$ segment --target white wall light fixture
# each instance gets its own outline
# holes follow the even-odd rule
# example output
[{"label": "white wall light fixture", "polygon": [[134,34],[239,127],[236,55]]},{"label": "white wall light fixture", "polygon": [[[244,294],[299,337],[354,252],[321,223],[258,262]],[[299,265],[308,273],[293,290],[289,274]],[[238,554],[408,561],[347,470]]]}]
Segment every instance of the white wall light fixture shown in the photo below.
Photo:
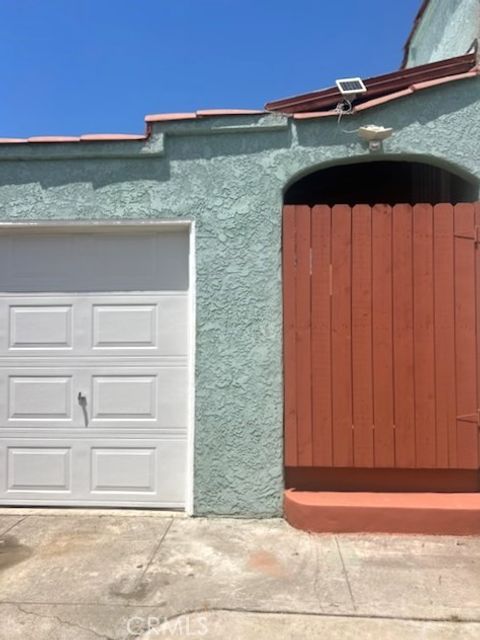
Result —
[{"label": "white wall light fixture", "polygon": [[394,129],[381,126],[373,125],[367,125],[359,128],[358,131],[358,135],[360,139],[368,143],[370,151],[377,151],[381,150],[383,141],[392,136]]}]

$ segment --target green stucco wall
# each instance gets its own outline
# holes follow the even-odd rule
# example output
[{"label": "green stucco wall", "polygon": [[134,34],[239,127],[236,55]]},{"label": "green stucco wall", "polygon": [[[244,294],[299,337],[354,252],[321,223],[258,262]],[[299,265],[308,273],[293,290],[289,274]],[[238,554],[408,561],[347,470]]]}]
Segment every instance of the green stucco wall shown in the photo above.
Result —
[{"label": "green stucco wall", "polygon": [[415,32],[410,44],[406,67],[416,66],[466,54],[475,39],[480,37],[480,0],[431,0]]},{"label": "green stucco wall", "polygon": [[[191,219],[196,221],[197,315],[195,482],[195,513],[252,516],[271,516],[281,513],[283,488],[281,288],[281,222],[283,189],[297,176],[324,165],[360,160],[417,158],[448,166],[480,179],[480,111],[478,104],[480,81],[473,79],[438,87],[337,122],[336,118],[296,121],[278,115],[221,117],[154,125],[153,135],[148,142],[0,145],[0,216],[2,220],[129,219]],[[355,134],[343,132],[368,123],[394,127],[395,133],[385,144],[384,153],[372,154]]]}]

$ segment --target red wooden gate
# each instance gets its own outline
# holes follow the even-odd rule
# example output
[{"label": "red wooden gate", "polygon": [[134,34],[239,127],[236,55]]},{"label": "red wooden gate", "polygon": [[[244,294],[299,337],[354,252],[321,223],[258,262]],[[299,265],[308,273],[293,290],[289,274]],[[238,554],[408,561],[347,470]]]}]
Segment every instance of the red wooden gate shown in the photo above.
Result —
[{"label": "red wooden gate", "polygon": [[479,469],[479,327],[480,276],[478,262],[480,204],[393,206],[285,206],[284,211],[283,256],[284,282],[285,446],[287,467],[348,467],[396,469]]}]

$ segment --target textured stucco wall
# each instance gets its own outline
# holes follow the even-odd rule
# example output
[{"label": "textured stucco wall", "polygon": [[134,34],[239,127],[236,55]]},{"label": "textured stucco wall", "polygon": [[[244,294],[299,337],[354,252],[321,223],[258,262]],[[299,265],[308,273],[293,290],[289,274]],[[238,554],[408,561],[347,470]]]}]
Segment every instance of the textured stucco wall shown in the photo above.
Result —
[{"label": "textured stucco wall", "polygon": [[416,66],[465,54],[469,49],[475,39],[480,37],[480,0],[431,0],[417,28],[410,44],[406,67]]},{"label": "textured stucco wall", "polygon": [[[325,164],[389,157],[395,159],[420,158],[444,165],[446,158],[457,171],[480,177],[480,139],[479,80],[473,79],[426,91],[378,108],[360,116],[345,117],[338,127],[335,117],[297,122],[273,115],[218,118],[155,125],[153,136],[148,143],[99,143],[18,145],[0,146],[0,218],[4,220],[69,219],[194,219],[197,226],[197,303],[195,513],[255,516],[281,514],[282,488],[282,439],[281,240],[282,191],[293,178]],[[372,155],[354,134],[343,132],[371,122],[395,128],[395,135],[385,143],[384,154]]]}]

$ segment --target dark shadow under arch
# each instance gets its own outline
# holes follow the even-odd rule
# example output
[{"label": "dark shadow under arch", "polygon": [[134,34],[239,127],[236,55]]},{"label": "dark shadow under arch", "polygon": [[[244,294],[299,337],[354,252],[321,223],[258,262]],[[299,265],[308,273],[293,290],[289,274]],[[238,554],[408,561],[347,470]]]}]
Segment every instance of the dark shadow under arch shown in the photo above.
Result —
[{"label": "dark shadow under arch", "polygon": [[285,204],[304,204],[312,206],[316,204],[326,204],[332,206],[336,204],[347,204],[351,206],[358,204],[388,204],[407,203],[411,204],[422,203],[438,204],[444,202],[455,204],[459,202],[475,202],[478,198],[478,185],[443,168],[421,162],[399,161],[376,161],[338,165],[318,170],[299,179],[286,190],[284,198]]}]

